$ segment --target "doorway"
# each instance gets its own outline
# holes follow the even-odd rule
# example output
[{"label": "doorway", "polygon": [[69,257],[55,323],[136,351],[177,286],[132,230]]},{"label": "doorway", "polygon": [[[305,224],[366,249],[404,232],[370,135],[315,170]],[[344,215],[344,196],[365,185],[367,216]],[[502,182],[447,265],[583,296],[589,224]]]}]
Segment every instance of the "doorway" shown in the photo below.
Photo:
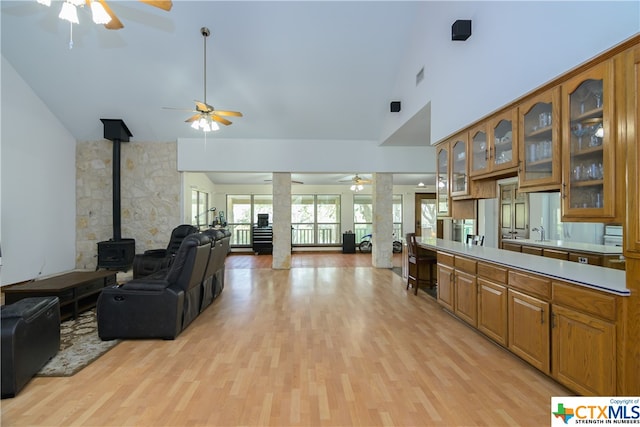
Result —
[{"label": "doorway", "polygon": [[438,237],[438,223],[436,213],[436,193],[415,193],[415,232],[416,236],[433,237]]},{"label": "doorway", "polygon": [[500,235],[501,239],[511,239],[520,238],[527,239],[529,236],[529,195],[518,190],[517,184],[509,184],[507,185],[500,185]]}]

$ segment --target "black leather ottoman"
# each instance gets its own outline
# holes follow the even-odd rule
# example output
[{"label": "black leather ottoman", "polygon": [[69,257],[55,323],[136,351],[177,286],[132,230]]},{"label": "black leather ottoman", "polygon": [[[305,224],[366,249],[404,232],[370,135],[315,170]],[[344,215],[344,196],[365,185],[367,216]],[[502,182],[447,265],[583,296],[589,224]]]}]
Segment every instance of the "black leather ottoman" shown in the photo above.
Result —
[{"label": "black leather ottoman", "polygon": [[55,297],[29,297],[1,307],[1,398],[14,397],[46,363],[58,352],[60,345],[60,314],[59,299]]}]

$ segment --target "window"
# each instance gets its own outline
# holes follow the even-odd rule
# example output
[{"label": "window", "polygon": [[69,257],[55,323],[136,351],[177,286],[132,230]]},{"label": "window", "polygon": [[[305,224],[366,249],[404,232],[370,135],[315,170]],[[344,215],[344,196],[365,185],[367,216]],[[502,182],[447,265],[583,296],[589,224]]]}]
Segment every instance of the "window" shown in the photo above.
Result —
[{"label": "window", "polygon": [[257,224],[258,214],[263,213],[269,214],[269,220],[272,221],[273,210],[272,207],[272,195],[227,195],[227,227],[231,233],[231,237],[230,244],[234,246],[251,246],[251,229],[253,224]]},{"label": "window", "polygon": [[340,195],[292,195],[292,245],[335,245],[340,243]]},{"label": "window", "polygon": [[[372,234],[373,208],[372,195],[364,194],[354,194],[354,224],[356,241],[360,241],[364,235]],[[402,236],[402,195],[392,195],[392,214],[394,239],[399,241]]]},{"label": "window", "polygon": [[212,223],[209,220],[208,193],[193,189],[192,192],[192,204],[191,208],[192,218],[191,224],[199,227],[202,225],[206,225]]}]

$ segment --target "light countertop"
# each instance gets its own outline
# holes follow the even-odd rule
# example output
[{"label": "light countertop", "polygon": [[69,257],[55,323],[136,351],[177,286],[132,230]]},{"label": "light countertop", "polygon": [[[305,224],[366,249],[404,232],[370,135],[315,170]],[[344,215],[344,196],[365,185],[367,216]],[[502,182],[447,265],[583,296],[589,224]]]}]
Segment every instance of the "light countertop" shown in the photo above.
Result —
[{"label": "light countertop", "polygon": [[529,246],[533,246],[545,248],[561,249],[592,253],[603,255],[621,255],[623,251],[621,246],[613,246],[576,242],[557,240],[548,240],[542,241],[531,239],[519,239],[504,239],[502,241],[517,244],[523,244]]},{"label": "light countertop", "polygon": [[566,282],[599,290],[623,296],[629,296],[630,292],[626,287],[626,271],[614,269],[526,254],[505,250],[481,246],[474,246],[448,240],[417,237],[417,241],[420,246],[433,250],[448,252],[490,262],[508,267],[514,268],[548,277],[552,279],[559,279]]}]

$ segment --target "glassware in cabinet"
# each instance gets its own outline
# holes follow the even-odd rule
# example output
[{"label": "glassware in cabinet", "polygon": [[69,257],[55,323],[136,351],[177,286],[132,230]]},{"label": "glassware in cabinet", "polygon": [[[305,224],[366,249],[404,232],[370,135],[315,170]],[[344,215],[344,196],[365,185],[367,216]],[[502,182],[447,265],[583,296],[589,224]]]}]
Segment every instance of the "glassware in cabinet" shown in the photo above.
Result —
[{"label": "glassware in cabinet", "polygon": [[565,83],[562,88],[564,129],[563,166],[563,217],[577,218],[611,218],[615,216],[614,188],[615,184],[614,162],[615,158],[612,129],[613,93],[613,63],[608,61],[598,65]]},{"label": "glassware in cabinet", "polygon": [[469,195],[468,164],[468,138],[467,133],[463,133],[452,139],[450,143],[452,171],[451,178],[451,197]]},{"label": "glassware in cabinet", "polygon": [[437,181],[436,185],[437,201],[437,216],[442,217],[446,217],[450,216],[450,210],[451,204],[450,204],[449,181],[449,166],[450,162],[449,153],[449,142],[439,144],[436,150],[437,160]]},{"label": "glassware in cabinet", "polygon": [[517,108],[512,109],[496,116],[490,120],[488,139],[491,144],[492,148],[489,155],[490,163],[490,170],[493,171],[511,168],[517,166],[518,153],[515,143],[517,116]]},{"label": "glassware in cabinet", "polygon": [[488,172],[490,147],[489,148],[487,137],[486,122],[474,128],[469,131],[471,150],[470,167],[470,175],[474,176],[477,175]]},{"label": "glassware in cabinet", "polygon": [[561,180],[559,111],[560,105],[560,88],[556,87],[537,96],[519,107],[519,126],[520,154],[521,166],[519,172],[519,187],[525,191],[560,189]]}]

